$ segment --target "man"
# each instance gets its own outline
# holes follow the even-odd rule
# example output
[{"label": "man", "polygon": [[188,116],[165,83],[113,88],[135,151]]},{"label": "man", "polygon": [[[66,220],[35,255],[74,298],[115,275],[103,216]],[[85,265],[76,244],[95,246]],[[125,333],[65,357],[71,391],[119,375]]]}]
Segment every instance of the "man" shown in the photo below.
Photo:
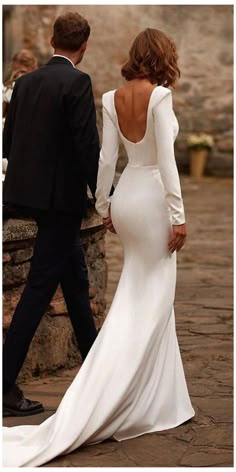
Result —
[{"label": "man", "polygon": [[68,13],[56,19],[51,43],[56,53],[47,64],[36,71],[25,75],[16,81],[4,128],[3,147],[3,157],[8,158],[8,167],[4,187],[4,204],[35,218],[38,228],[33,257],[27,282],[21,298],[17,306],[5,340],[3,356],[3,416],[21,416],[35,414],[44,410],[42,404],[25,398],[23,393],[15,383],[38,325],[60,283],[81,354],[85,358],[97,335],[89,301],[87,269],[80,241],[80,231],[81,221],[86,212],[87,183],[94,197],[96,187],[99,153],[99,142],[96,124],[96,115],[90,77],[74,67],[82,60],[90,33],[89,23],[77,13]]}]

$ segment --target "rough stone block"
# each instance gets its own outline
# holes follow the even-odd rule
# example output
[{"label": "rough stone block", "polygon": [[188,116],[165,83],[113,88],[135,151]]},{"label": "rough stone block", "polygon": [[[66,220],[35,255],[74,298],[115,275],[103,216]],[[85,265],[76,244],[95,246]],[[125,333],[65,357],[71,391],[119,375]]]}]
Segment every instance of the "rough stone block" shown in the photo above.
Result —
[{"label": "rough stone block", "polygon": [[45,315],[38,328],[33,340],[19,377],[19,381],[22,382],[34,376],[40,376],[46,373],[52,372],[64,367],[69,368],[76,366],[81,362],[81,359],[78,348],[75,341],[72,327],[69,318],[61,316],[53,317]]},{"label": "rough stone block", "polygon": [[11,257],[10,253],[5,252],[4,254],[3,252],[2,260],[3,264],[4,264],[11,261]]},{"label": "rough stone block", "polygon": [[28,261],[32,258],[33,252],[33,247],[27,247],[29,248],[21,249],[11,253],[11,258],[13,263],[16,264]]},{"label": "rough stone block", "polygon": [[19,286],[25,282],[27,278],[30,266],[30,262],[26,262],[26,263],[15,265],[9,264],[5,264],[3,268],[3,287],[6,288]]}]

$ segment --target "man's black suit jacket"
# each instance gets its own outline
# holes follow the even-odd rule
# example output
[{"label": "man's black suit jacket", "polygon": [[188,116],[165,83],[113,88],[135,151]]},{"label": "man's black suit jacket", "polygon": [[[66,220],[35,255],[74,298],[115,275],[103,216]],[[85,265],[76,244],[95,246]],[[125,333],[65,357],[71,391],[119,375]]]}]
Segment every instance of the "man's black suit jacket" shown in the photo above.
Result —
[{"label": "man's black suit jacket", "polygon": [[90,76],[78,70],[66,58],[54,56],[46,65],[31,73],[26,74],[16,81],[4,128],[3,141],[3,157],[8,158],[8,167],[5,180],[3,202],[7,204],[44,210],[52,210],[75,213],[81,216],[86,213],[87,190],[87,183],[95,195],[98,166],[99,152],[99,140],[96,125],[96,114]]}]

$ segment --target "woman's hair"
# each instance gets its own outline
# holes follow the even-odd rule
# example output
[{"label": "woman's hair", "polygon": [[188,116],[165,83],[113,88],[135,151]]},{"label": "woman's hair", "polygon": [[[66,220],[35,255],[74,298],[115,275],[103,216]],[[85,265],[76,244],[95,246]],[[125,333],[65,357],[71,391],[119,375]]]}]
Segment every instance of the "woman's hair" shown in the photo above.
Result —
[{"label": "woman's hair", "polygon": [[24,74],[30,72],[38,68],[38,61],[33,52],[27,49],[21,49],[20,51],[16,52],[12,58],[9,69],[9,77],[5,84],[7,86],[11,87],[13,82],[19,77]]},{"label": "woman's hair", "polygon": [[129,52],[129,58],[125,65],[122,67],[121,72],[122,76],[128,81],[139,78],[142,79],[147,78],[150,82],[167,87],[170,86],[174,86],[175,82],[180,76],[180,71],[177,64],[178,55],[174,41],[161,31],[155,29],[147,28],[136,36]]},{"label": "woman's hair", "polygon": [[27,49],[22,49],[16,53],[13,57],[11,62],[11,66],[12,70],[16,70],[21,69],[28,70],[26,71],[30,72],[34,70],[38,68],[38,63],[37,59],[33,53],[33,52]]},{"label": "woman's hair", "polygon": [[58,17],[54,23],[53,32],[54,47],[67,51],[73,52],[78,50],[82,45],[89,38],[90,32],[90,27],[86,19],[84,18],[76,12],[72,13],[69,12],[65,14]]}]

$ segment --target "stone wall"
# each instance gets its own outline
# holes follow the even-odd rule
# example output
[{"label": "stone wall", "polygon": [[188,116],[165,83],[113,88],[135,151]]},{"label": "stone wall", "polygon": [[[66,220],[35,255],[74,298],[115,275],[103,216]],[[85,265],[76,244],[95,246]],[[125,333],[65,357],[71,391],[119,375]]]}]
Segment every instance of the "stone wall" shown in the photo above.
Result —
[{"label": "stone wall", "polygon": [[[4,24],[4,34],[5,38],[4,49],[6,63],[14,52],[23,45],[34,50],[42,63],[48,60],[52,52],[49,43],[53,21],[58,14],[70,10],[76,10],[88,18],[92,31],[87,52],[80,68],[91,74],[97,105],[99,130],[101,130],[101,96],[106,90],[117,88],[121,85],[120,68],[126,59],[129,47],[136,34],[148,26],[163,30],[175,40],[178,48],[181,77],[178,88],[174,92],[174,106],[180,125],[180,132],[176,145],[176,155],[179,169],[185,172],[189,171],[189,158],[186,148],[186,140],[189,133],[203,131],[213,134],[215,141],[215,147],[209,160],[207,173],[217,175],[232,175],[232,143],[233,107],[232,101],[233,89],[233,7],[229,5],[87,5],[65,6],[61,5],[26,5],[7,8]],[[121,161],[118,168],[123,168],[125,160],[124,150],[121,150]]]},{"label": "stone wall", "polygon": [[[59,287],[45,314],[35,335],[25,362],[19,377],[21,382],[33,376],[37,376],[49,373],[61,368],[69,368],[77,365],[80,360],[80,356],[61,290]],[[30,265],[37,228],[35,223],[29,219],[7,219],[3,225],[3,327],[4,335],[8,328],[16,305],[23,290]],[[81,234],[82,245],[84,249],[89,272],[91,306],[97,328],[101,327],[103,321],[106,304],[105,295],[107,280],[107,265],[105,259],[105,253],[104,240],[105,230],[100,219],[95,212],[91,210],[87,219],[83,222]]]}]

